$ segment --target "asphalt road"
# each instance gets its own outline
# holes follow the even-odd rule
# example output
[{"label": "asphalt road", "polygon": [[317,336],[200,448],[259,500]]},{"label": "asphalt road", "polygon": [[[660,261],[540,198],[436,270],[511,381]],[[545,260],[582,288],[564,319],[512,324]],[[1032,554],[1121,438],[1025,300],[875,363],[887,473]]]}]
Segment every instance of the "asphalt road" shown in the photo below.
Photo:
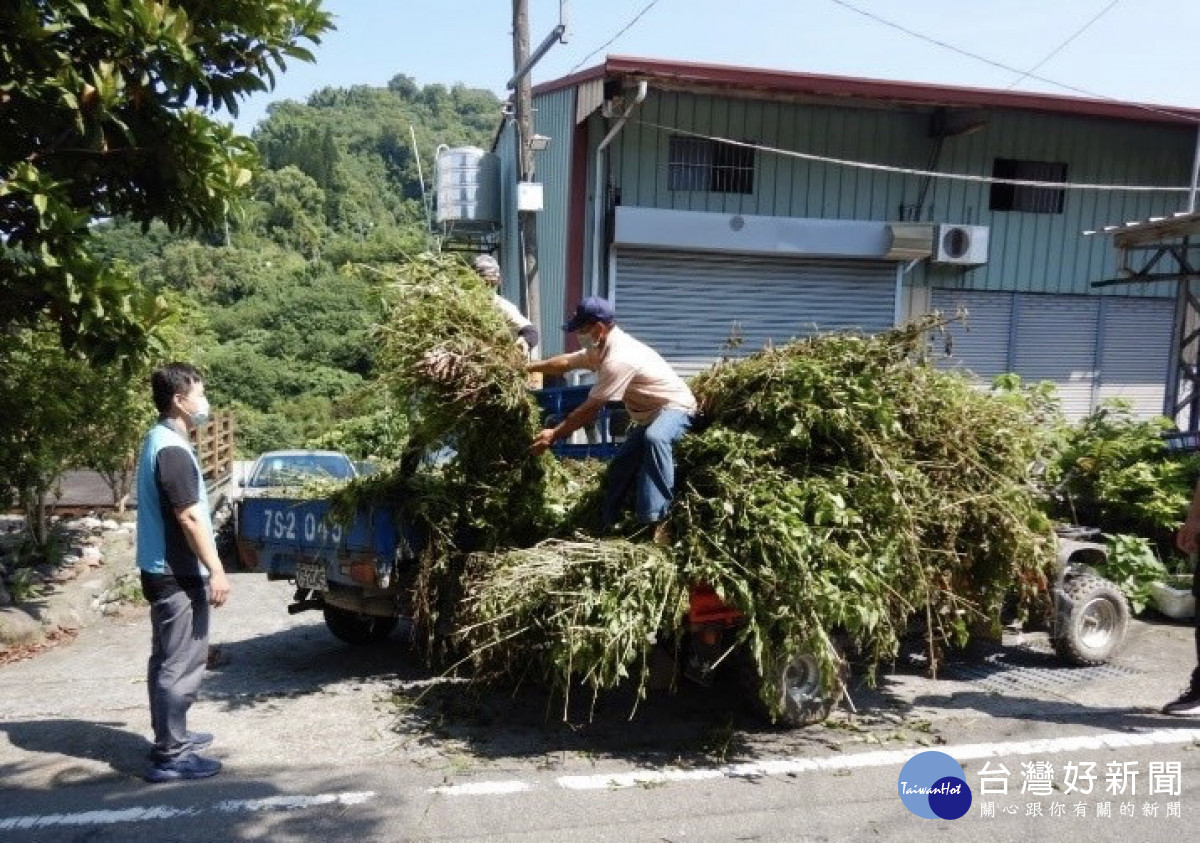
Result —
[{"label": "asphalt road", "polygon": [[[571,700],[567,707],[532,690],[489,692],[429,675],[411,663],[399,635],[382,647],[354,650],[331,638],[317,614],[286,615],[289,587],[239,572],[230,604],[216,613],[212,640],[219,648],[189,725],[217,733],[212,753],[227,765],[224,773],[208,781],[149,786],[141,780],[149,732],[144,670],[150,636],[143,608],[86,628],[72,643],[0,668],[0,840],[215,840],[269,839],[514,840],[1024,840],[1039,834],[1067,840],[1163,840],[1179,838],[1200,814],[1199,722],[1162,717],[1156,709],[1175,694],[1195,660],[1189,627],[1163,622],[1137,622],[1121,656],[1112,667],[1077,670],[1058,667],[1038,636],[1014,638],[982,660],[956,664],[936,682],[904,666],[881,676],[877,688],[854,687],[855,715],[843,709],[827,725],[789,732],[764,727],[745,713],[732,689],[683,687],[678,694],[654,693],[630,720],[631,695]],[[896,788],[908,759],[929,749],[945,752],[960,763],[973,800],[961,820],[923,819],[907,811]]]}]

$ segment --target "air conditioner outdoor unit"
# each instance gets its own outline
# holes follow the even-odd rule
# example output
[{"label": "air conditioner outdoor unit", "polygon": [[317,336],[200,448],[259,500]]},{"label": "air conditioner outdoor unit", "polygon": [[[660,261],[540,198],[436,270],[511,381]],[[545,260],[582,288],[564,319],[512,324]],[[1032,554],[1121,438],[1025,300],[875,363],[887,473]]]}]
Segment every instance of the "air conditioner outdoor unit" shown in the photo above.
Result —
[{"label": "air conditioner outdoor unit", "polygon": [[933,262],[940,264],[972,266],[986,264],[988,260],[989,227],[985,226],[950,224],[940,224],[937,229],[937,238],[932,257]]}]

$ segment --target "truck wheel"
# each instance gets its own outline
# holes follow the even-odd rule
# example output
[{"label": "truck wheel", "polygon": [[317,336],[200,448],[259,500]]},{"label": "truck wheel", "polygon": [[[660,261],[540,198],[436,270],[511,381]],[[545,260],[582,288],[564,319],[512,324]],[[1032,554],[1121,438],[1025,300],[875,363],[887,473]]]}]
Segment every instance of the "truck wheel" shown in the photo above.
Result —
[{"label": "truck wheel", "polygon": [[398,618],[378,617],[329,606],[325,606],[323,611],[325,623],[330,632],[340,640],[353,645],[367,645],[380,642],[387,638],[398,623]]},{"label": "truck wheel", "polygon": [[[837,656],[839,667],[832,683],[825,682],[825,672],[820,659],[812,653],[802,652],[780,657],[763,666],[774,679],[778,694],[778,706],[769,706],[762,700],[763,681],[748,654],[742,659],[743,689],[751,696],[753,708],[758,715],[789,728],[797,728],[822,722],[828,718],[840,700],[844,684],[848,678],[848,666],[839,646]],[[779,714],[773,716],[771,708],[778,708]],[[825,690],[829,683],[834,689],[831,693]]]},{"label": "truck wheel", "polygon": [[1085,574],[1068,579],[1057,588],[1054,645],[1059,657],[1076,666],[1094,666],[1106,663],[1123,643],[1129,623],[1129,609],[1123,594],[1114,584],[1099,576]]}]

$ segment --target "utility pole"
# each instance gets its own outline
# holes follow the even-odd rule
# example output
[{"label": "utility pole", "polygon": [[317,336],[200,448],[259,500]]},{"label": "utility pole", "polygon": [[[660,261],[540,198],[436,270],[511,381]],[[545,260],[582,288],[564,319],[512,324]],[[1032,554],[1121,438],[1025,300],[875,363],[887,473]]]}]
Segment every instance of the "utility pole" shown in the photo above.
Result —
[{"label": "utility pole", "polygon": [[[521,253],[522,279],[527,315],[536,330],[541,331],[540,288],[538,261],[537,219],[535,211],[519,211],[518,216],[519,241]],[[516,144],[519,180],[525,182],[535,180],[534,157],[531,142],[534,130],[530,74],[527,70],[517,78],[513,97],[517,132]],[[513,0],[513,37],[514,77],[524,68],[530,56],[528,0]]]}]

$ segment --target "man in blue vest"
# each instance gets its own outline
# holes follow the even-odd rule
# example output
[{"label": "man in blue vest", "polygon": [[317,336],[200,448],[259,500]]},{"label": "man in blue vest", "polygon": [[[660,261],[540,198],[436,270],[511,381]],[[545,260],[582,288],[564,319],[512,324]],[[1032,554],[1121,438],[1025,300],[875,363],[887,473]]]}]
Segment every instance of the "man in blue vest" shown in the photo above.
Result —
[{"label": "man in blue vest", "polygon": [[205,778],[220,772],[221,763],[197,754],[213,742],[212,734],[187,730],[187,713],[196,696],[208,656],[209,606],[218,607],[227,601],[231,588],[216,550],[206,490],[201,470],[188,438],[189,431],[208,422],[209,407],[200,373],[188,364],[174,362],[151,373],[152,395],[160,417],[143,441],[137,469],[137,559],[143,591],[151,606],[152,650],[148,666],[148,691],[154,740],[147,780],[153,782]]}]

